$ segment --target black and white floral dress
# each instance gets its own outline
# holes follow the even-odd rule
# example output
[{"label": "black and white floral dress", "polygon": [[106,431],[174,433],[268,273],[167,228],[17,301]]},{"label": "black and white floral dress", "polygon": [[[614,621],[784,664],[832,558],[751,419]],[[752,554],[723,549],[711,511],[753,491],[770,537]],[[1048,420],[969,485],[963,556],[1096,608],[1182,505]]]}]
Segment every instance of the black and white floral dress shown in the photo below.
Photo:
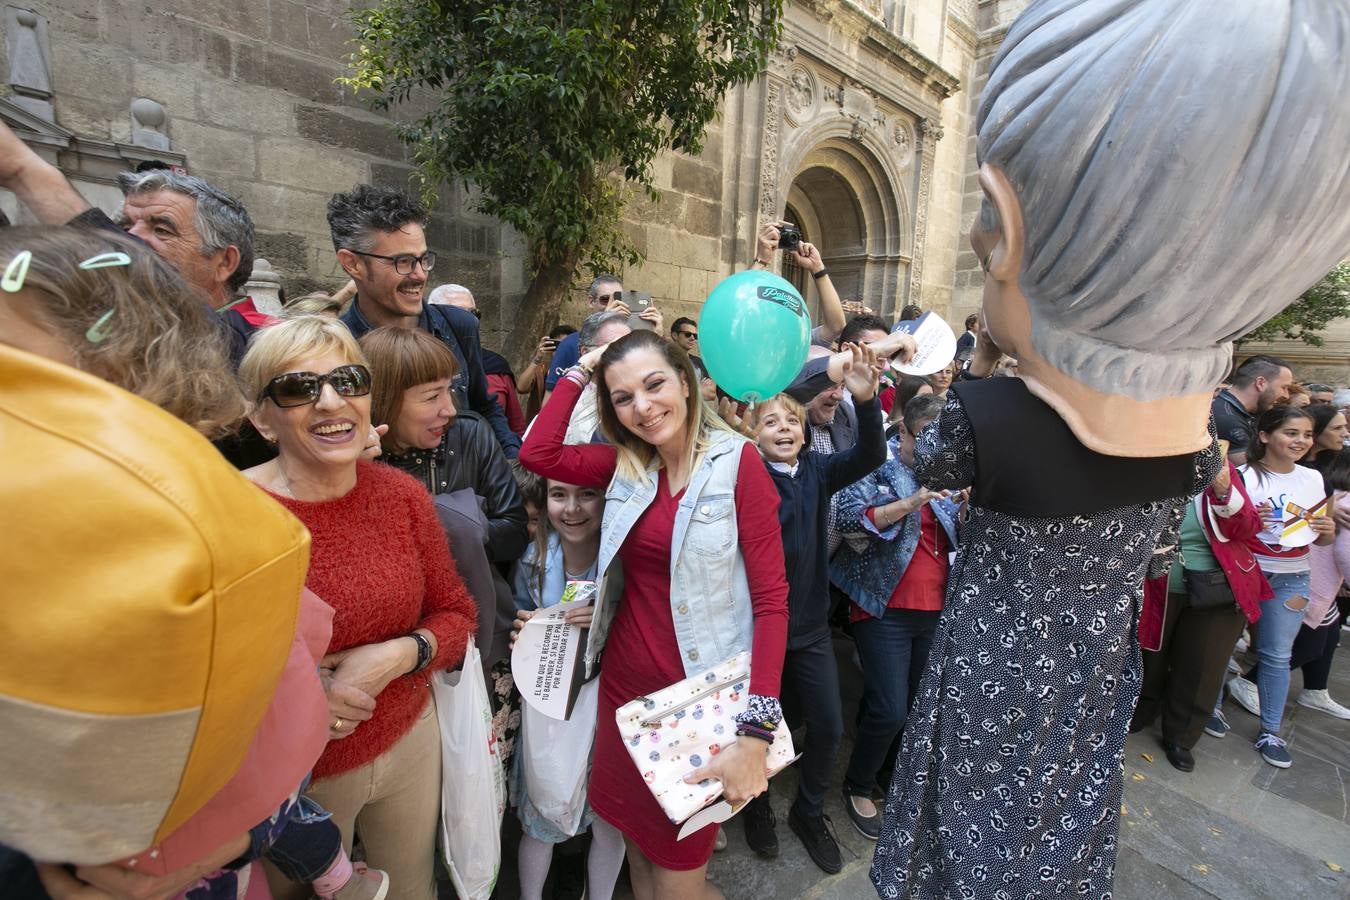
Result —
[{"label": "black and white floral dress", "polygon": [[[1117,847],[1124,744],[1140,686],[1141,665],[1135,630],[1142,583],[1163,532],[1175,533],[1185,499],[1210,480],[1218,466],[1217,450],[1159,461],[1151,477],[1147,461],[1102,457],[1081,447],[1055,414],[1015,379],[996,379],[954,387],[940,417],[919,436],[915,469],[922,483],[936,489],[974,488],[932,653],[903,737],[870,876],[882,898],[1013,900],[1058,896],[1110,898]],[[1157,477],[1178,494],[1128,505],[1116,501]],[[1030,515],[1041,504],[1056,514]],[[967,407],[991,419],[982,425]],[[1104,478],[1116,488],[1098,492]]]}]

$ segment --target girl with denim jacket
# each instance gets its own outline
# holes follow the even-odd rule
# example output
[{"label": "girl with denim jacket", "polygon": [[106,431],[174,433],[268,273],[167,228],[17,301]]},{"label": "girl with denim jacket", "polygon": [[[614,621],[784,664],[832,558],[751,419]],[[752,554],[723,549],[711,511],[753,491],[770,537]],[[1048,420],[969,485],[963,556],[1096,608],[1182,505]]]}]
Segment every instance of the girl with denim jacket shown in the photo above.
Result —
[{"label": "girl with denim jacket", "polygon": [[[521,624],[537,611],[559,604],[569,581],[595,581],[604,495],[598,488],[571,485],[549,479],[538,505],[547,512],[538,519],[537,534],[513,573],[513,589],[517,610],[517,622]],[[595,900],[610,899],[623,862],[624,844],[620,832],[603,820],[596,820],[588,803],[578,829],[570,834],[549,817],[549,809],[540,809],[529,795],[524,760],[531,752],[548,752],[531,733],[528,718],[521,724],[520,751],[515,755],[510,782],[512,802],[523,830],[518,855],[522,900],[541,900],[555,845],[589,828],[593,834],[587,861],[586,894]],[[593,607],[581,607],[567,610],[569,623],[588,628]],[[575,715],[565,723],[570,735],[572,728],[595,732],[596,720],[584,721]]]},{"label": "girl with denim jacket", "polygon": [[[713,667],[741,651],[751,652],[750,702],[726,748],[687,779],[718,778],[726,799],[735,806],[766,790],[766,751],[782,715],[777,698],[787,630],[786,586],[776,492],[752,444],[731,430],[700,399],[697,377],[685,352],[652,331],[639,330],[589,354],[560,380],[522,447],[522,466],[546,477],[582,486],[607,488],[598,564],[600,586],[585,656],[587,676],[605,650],[589,798],[596,814],[623,832],[637,896],[720,897],[704,878],[717,830],[710,826],[681,841],[622,744],[614,714],[620,705]],[[610,444],[564,445],[568,417],[594,372],[601,427]]]},{"label": "girl with denim jacket", "polygon": [[921,487],[913,471],[914,436],[941,412],[942,400],[927,395],[912,398],[904,409],[902,434],[890,444],[890,458],[877,470],[840,493],[836,511],[838,527],[845,540],[830,567],[831,580],[851,598],[850,619],[864,678],[857,735],[844,780],[843,795],[845,810],[856,829],[871,841],[879,837],[882,816],[874,798],[886,791],[894,765],[900,737],[929,654],[945,594],[949,551],[956,547],[956,506],[947,491],[933,491]]}]

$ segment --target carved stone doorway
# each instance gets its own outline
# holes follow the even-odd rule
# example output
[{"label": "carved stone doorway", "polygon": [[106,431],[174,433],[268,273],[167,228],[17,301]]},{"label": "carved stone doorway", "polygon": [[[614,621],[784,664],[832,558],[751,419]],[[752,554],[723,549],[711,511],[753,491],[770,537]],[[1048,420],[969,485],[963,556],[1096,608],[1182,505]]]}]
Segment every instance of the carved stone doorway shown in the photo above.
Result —
[{"label": "carved stone doorway", "polygon": [[[847,138],[829,138],[805,154],[786,196],[787,219],[798,223],[806,239],[817,245],[830,270],[833,282],[842,300],[859,300],[892,319],[904,302],[903,293],[908,282],[907,228],[912,228],[902,208],[902,201],[883,169],[866,148]],[[785,264],[784,276],[795,281]],[[813,312],[817,302],[811,291]]]}]

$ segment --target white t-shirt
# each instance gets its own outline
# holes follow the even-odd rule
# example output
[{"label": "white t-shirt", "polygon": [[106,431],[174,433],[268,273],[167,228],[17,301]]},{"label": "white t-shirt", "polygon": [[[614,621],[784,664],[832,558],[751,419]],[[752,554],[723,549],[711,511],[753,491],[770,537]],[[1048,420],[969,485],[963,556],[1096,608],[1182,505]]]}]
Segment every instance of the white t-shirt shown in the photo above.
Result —
[{"label": "white t-shirt", "polygon": [[[1263,503],[1269,503],[1283,520],[1286,501],[1292,501],[1304,507],[1317,504],[1325,495],[1323,477],[1315,470],[1298,464],[1290,474],[1270,472],[1259,477],[1255,469],[1244,465],[1240,469],[1247,490],[1253,504],[1258,507]],[[1307,547],[1296,553],[1291,550],[1289,555],[1276,556],[1257,553],[1258,564],[1265,573],[1296,573],[1310,571]],[[1257,537],[1264,544],[1278,546],[1284,526],[1282,521],[1266,527]]]}]

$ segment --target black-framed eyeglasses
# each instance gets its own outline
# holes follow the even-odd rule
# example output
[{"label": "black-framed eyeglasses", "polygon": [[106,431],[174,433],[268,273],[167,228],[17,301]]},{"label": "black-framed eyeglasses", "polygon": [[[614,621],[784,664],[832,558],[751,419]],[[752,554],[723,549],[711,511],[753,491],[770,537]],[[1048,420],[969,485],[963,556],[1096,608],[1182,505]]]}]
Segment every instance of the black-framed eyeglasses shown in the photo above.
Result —
[{"label": "black-framed eyeglasses", "polygon": [[683,330],[679,332],[679,336],[688,339],[698,340],[698,333],[694,332],[684,331]]},{"label": "black-framed eyeglasses", "polygon": [[430,272],[434,267],[436,260],[436,252],[429,250],[419,256],[404,254],[392,256],[352,250],[354,254],[383,260],[391,262],[397,274],[404,275],[412,274],[415,267],[420,264],[424,272]]},{"label": "black-framed eyeglasses", "polygon": [[371,392],[372,377],[368,368],[357,363],[338,367],[325,374],[309,372],[291,372],[280,375],[270,380],[260,393],[259,402],[270,398],[278,407],[285,408],[299,407],[317,402],[325,384],[330,384],[339,396],[348,398],[366,396]]}]

